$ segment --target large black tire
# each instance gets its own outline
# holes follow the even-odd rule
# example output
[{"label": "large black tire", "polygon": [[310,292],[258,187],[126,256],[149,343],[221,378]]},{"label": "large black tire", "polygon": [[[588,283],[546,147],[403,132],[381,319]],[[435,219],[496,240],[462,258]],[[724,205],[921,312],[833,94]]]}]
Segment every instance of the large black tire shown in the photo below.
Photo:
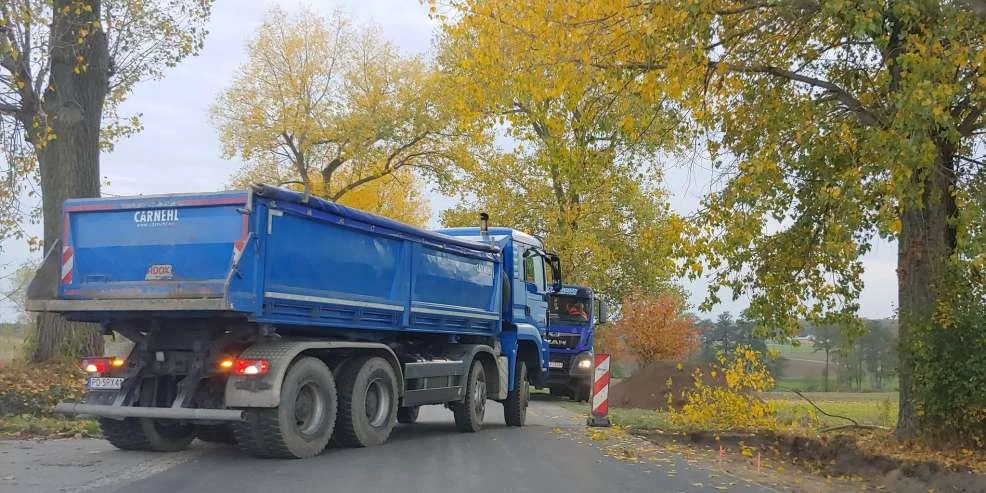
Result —
[{"label": "large black tire", "polygon": [[231,425],[226,424],[220,425],[199,425],[195,426],[195,437],[204,442],[226,444],[235,444],[236,442],[234,433]]},{"label": "large black tire", "polygon": [[486,375],[482,363],[474,360],[469,373],[465,391],[465,397],[463,401],[451,405],[457,430],[461,432],[477,432],[481,429],[485,415],[485,408],[487,397]]},{"label": "large black tire", "polygon": [[335,426],[338,405],[335,382],[331,371],[321,360],[310,357],[303,357],[290,366],[282,384],[279,407],[270,409],[248,409],[244,411],[244,421],[236,423],[234,430],[236,441],[242,450],[257,457],[288,458],[306,458],[320,454],[326,447]]},{"label": "large black tire", "polygon": [[503,403],[505,423],[509,426],[524,426],[526,422],[526,418],[529,399],[529,384],[527,376],[527,369],[525,361],[517,361],[514,382],[514,390],[509,392],[506,399]]},{"label": "large black tire", "polygon": [[420,410],[420,406],[413,406],[411,407],[402,407],[398,409],[397,416],[397,422],[404,424],[412,424],[418,421],[419,414]]},{"label": "large black tire", "polygon": [[128,418],[121,421],[104,418],[98,421],[104,437],[113,445],[119,449],[148,451],[171,452],[182,450],[188,446],[195,437],[193,426],[181,424],[175,421],[157,420],[146,418]]},{"label": "large black tire", "polygon": [[572,386],[572,399],[577,402],[589,402],[591,395],[591,390],[590,385],[588,381],[581,381]]},{"label": "large black tire", "polygon": [[359,357],[345,364],[339,378],[339,416],[334,438],[336,444],[348,447],[365,447],[383,444],[388,439],[395,425],[399,404],[399,394],[397,377],[393,368],[386,360],[380,357]]}]

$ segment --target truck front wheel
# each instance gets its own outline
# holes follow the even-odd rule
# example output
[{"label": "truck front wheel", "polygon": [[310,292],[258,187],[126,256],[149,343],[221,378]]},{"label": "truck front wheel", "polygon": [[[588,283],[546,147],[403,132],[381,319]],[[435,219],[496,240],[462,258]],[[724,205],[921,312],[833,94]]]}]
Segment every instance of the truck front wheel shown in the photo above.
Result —
[{"label": "truck front wheel", "polygon": [[485,371],[481,362],[475,360],[470,369],[465,390],[465,399],[461,402],[454,403],[451,407],[454,415],[454,419],[457,430],[461,432],[477,432],[481,429],[485,414],[486,395],[487,391]]},{"label": "truck front wheel", "polygon": [[572,390],[572,399],[577,402],[588,402],[591,397],[591,390],[589,380],[580,381],[573,385]]},{"label": "truck front wheel", "polygon": [[100,418],[99,422],[101,430],[105,438],[114,446],[123,450],[132,450],[170,452],[184,450],[195,437],[193,428],[175,421],[157,420],[146,418],[128,418],[121,421],[105,418]]},{"label": "truck front wheel", "polygon": [[517,361],[516,365],[514,383],[514,389],[508,393],[507,399],[503,402],[505,423],[509,426],[524,426],[526,422],[527,409],[529,400],[529,383],[527,377],[527,369],[525,361]]},{"label": "truck front wheel", "polygon": [[570,395],[570,389],[563,387],[553,386],[549,388],[549,392],[551,396],[558,397],[565,397]]},{"label": "truck front wheel", "polygon": [[342,372],[339,376],[339,419],[334,438],[339,445],[353,447],[364,447],[382,444],[388,439],[395,425],[399,404],[398,384],[396,374],[391,364],[381,357],[360,357],[344,364]]},{"label": "truck front wheel", "polygon": [[244,411],[244,421],[235,424],[234,430],[237,444],[246,452],[258,457],[293,458],[306,458],[321,454],[332,435],[337,413],[337,399],[335,383],[331,371],[321,360],[311,357],[303,357],[290,366],[283,381],[279,407],[270,409],[248,409]]}]

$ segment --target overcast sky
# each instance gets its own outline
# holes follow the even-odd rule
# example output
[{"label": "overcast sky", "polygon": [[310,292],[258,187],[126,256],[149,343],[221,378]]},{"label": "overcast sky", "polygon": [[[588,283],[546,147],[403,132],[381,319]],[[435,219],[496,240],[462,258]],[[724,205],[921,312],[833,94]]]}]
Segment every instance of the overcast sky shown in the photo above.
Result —
[{"label": "overcast sky", "polygon": [[[140,83],[122,109],[122,114],[142,113],[145,131],[119,143],[113,153],[102,155],[102,173],[109,184],[102,191],[116,195],[208,191],[221,190],[240,163],[222,159],[217,134],[209,120],[208,108],[229,82],[238,66],[246,60],[246,42],[261,22],[266,11],[278,5],[290,11],[304,5],[326,13],[339,8],[358,22],[372,22],[381,26],[385,36],[407,53],[426,53],[435,27],[427,17],[426,10],[417,0],[359,0],[331,1],[217,0],[209,27],[210,33],[199,56],[190,58],[167,72],[164,80]],[[896,246],[880,242],[865,259],[864,289],[861,315],[874,318],[889,316],[896,299]],[[708,192],[709,174],[694,168],[672,168],[667,171],[667,186],[675,209],[683,213],[694,211],[700,196]],[[32,257],[24,245],[9,242],[4,248],[2,265],[15,265]],[[433,219],[452,201],[432,193]],[[685,286],[692,292],[691,303],[697,306],[704,294],[704,285],[690,283]],[[712,314],[727,310],[736,314],[746,306],[744,301],[722,303]],[[15,310],[9,305],[0,305],[0,319],[9,320],[15,316]]]}]

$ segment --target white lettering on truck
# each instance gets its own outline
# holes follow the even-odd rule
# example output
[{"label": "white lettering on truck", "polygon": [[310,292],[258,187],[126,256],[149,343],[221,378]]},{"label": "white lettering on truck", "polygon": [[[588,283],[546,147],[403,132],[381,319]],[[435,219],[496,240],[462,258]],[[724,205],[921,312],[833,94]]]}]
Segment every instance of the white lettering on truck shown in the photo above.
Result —
[{"label": "white lettering on truck", "polygon": [[134,221],[137,227],[149,227],[160,226],[175,223],[179,221],[178,209],[158,209],[154,210],[143,210],[134,212]]}]

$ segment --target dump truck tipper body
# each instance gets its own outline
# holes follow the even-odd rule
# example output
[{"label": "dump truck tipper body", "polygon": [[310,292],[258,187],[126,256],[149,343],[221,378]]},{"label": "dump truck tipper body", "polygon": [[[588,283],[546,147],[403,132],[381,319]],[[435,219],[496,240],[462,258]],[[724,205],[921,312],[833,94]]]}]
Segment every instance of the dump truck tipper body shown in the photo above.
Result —
[{"label": "dump truck tipper body", "polygon": [[529,384],[542,382],[547,376],[547,294],[560,288],[560,266],[536,238],[510,229],[481,227],[428,231],[282,188],[257,186],[250,190],[204,194],[69,200],[64,204],[64,244],[44,262],[60,262],[57,297],[31,299],[33,310],[57,312],[71,320],[99,322],[107,333],[119,332],[136,343],[128,357],[86,359],[91,376],[85,402],[59,404],[58,412],[99,416],[106,438],[121,448],[167,450],[180,448],[195,436],[205,439],[224,437],[257,456],[306,457],[320,452],[331,436],[344,445],[365,446],[385,442],[395,421],[414,422],[419,405],[444,404],[453,411],[460,431],[477,431],[488,398],[503,402],[507,424],[523,425]]}]

